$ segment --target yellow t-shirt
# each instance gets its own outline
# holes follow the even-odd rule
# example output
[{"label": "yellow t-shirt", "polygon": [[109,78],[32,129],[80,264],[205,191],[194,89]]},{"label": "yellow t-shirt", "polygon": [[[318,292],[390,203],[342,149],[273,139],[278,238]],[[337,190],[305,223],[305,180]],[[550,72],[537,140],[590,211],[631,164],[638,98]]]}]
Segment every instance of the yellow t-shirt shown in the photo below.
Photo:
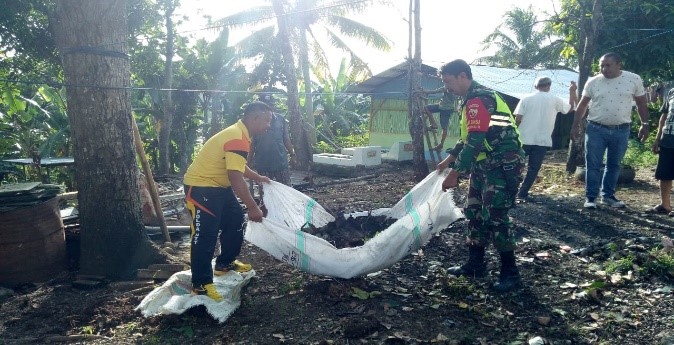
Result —
[{"label": "yellow t-shirt", "polygon": [[240,119],[239,121],[216,134],[212,138],[208,139],[199,153],[187,170],[183,181],[185,185],[208,187],[227,187],[231,186],[227,173],[228,170],[232,170],[245,172],[246,160],[250,147],[251,141],[248,130]]}]

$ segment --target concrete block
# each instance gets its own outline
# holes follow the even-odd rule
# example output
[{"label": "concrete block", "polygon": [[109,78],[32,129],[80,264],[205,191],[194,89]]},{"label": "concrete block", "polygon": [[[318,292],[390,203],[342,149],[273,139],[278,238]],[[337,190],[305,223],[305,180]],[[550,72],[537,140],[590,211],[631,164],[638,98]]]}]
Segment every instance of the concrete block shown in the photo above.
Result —
[{"label": "concrete block", "polygon": [[403,141],[398,141],[393,144],[390,150],[382,155],[382,159],[386,160],[401,161],[408,161],[413,159],[413,146],[411,141],[401,142]]},{"label": "concrete block", "polygon": [[368,166],[375,166],[381,164],[381,146],[365,146],[363,147],[358,147],[346,148],[342,149],[342,154],[351,155],[354,162],[353,166],[359,165]]},{"label": "concrete block", "polygon": [[351,156],[342,154],[320,153],[322,154],[314,154],[313,159],[314,163],[330,165],[349,166],[354,166],[354,165],[351,159]]},{"label": "concrete block", "polygon": [[342,149],[340,154],[323,153],[319,154],[314,154],[313,157],[314,163],[332,165],[347,166],[351,167],[360,166],[367,166],[365,167],[380,165],[381,163],[381,148],[378,146],[367,146],[365,147],[355,147]]}]

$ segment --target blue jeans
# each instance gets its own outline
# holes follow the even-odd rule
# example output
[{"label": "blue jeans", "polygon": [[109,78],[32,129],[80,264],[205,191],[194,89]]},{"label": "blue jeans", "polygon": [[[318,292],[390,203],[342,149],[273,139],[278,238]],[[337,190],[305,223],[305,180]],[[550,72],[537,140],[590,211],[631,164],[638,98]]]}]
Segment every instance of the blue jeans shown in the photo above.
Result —
[{"label": "blue jeans", "polygon": [[[601,194],[602,198],[614,196],[616,186],[619,176],[621,162],[627,149],[630,132],[629,125],[624,128],[605,128],[589,122],[587,125],[585,135],[585,153],[586,171],[585,175],[586,183],[586,198],[596,198],[598,195],[600,182],[601,184]],[[602,161],[606,152],[606,159],[605,170],[602,178],[601,173]]]},{"label": "blue jeans", "polygon": [[535,181],[536,178],[541,167],[546,153],[549,148],[545,146],[531,145],[524,145],[523,149],[525,153],[528,157],[527,167],[527,171],[526,176],[521,185],[517,196],[520,198],[524,198],[528,197],[529,190]]}]

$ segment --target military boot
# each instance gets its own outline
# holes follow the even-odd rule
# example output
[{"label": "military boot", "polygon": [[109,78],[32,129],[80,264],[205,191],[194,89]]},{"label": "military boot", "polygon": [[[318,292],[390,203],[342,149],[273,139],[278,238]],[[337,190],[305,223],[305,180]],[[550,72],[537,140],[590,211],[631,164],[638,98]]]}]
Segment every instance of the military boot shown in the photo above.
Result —
[{"label": "military boot", "polygon": [[521,280],[515,261],[515,256],[514,251],[507,251],[505,252],[500,252],[501,262],[501,268],[499,276],[499,280],[494,284],[494,290],[501,292],[506,292],[511,291],[520,287],[521,285]]},{"label": "military boot", "polygon": [[486,265],[484,261],[485,252],[485,248],[480,246],[469,246],[469,255],[468,262],[461,266],[452,267],[447,269],[448,273],[456,276],[477,277],[482,277],[486,275]]}]

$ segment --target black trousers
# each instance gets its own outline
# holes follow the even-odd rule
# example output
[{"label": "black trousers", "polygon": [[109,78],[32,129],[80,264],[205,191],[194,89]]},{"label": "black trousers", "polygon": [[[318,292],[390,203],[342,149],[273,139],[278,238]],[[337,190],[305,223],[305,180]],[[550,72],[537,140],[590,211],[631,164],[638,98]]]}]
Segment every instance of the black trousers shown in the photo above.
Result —
[{"label": "black trousers", "polygon": [[518,193],[518,197],[523,198],[527,198],[530,189],[535,181],[538,174],[540,170],[546,154],[548,147],[535,145],[524,145],[523,148],[528,159],[527,166],[527,171],[526,176],[523,181],[521,185]]},{"label": "black trousers", "polygon": [[202,187],[185,185],[187,207],[192,217],[191,232],[191,245],[190,256],[193,287],[213,282],[213,273],[211,263],[219,233],[221,248],[221,253],[216,259],[216,265],[226,265],[235,260],[240,253],[244,235],[243,229],[244,223],[244,213],[231,187],[226,188],[220,187]]}]

